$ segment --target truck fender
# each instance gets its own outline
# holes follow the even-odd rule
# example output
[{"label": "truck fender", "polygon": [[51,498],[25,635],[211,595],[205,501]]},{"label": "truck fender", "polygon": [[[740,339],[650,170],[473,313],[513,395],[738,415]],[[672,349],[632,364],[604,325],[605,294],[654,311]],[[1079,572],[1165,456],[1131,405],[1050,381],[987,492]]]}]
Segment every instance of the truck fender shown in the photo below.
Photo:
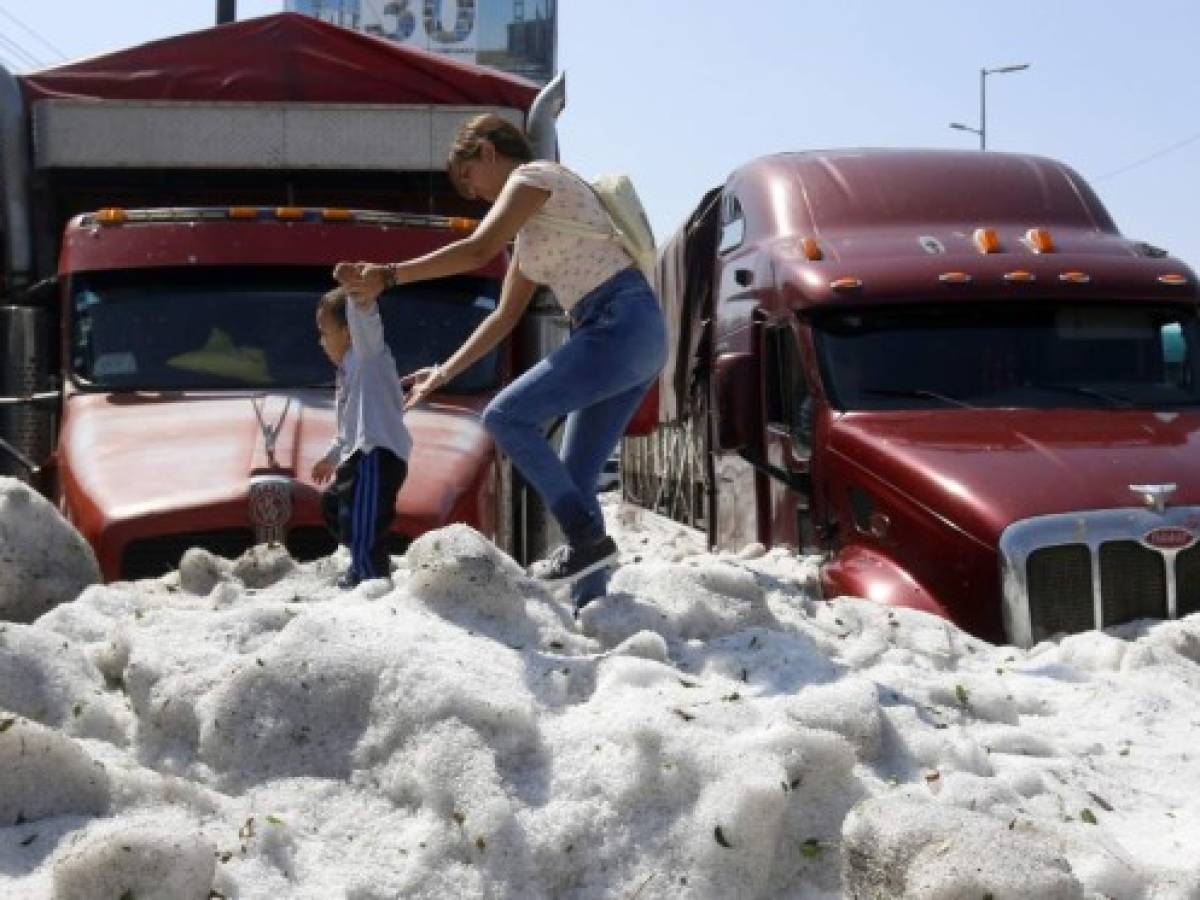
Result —
[{"label": "truck fender", "polygon": [[824,597],[829,598],[844,595],[861,597],[890,606],[917,609],[949,620],[949,614],[927,589],[894,560],[875,549],[861,544],[852,544],[841,549],[821,567],[821,584]]}]

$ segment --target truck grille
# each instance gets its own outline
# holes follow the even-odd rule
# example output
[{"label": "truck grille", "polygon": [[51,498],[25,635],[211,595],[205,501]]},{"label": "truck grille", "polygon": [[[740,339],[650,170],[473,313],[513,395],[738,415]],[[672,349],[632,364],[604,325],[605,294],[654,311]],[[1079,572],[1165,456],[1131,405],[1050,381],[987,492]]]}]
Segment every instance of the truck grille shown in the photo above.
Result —
[{"label": "truck grille", "polygon": [[131,541],[124,549],[121,566],[121,578],[128,580],[159,577],[178,568],[182,556],[191,547],[198,546],[225,558],[236,558],[254,545],[254,535],[252,529],[229,529],[216,531],[163,535]]},{"label": "truck grille", "polygon": [[302,526],[291,529],[288,533],[284,544],[293,558],[300,561],[308,561],[331,555],[338,547],[337,541],[327,528],[320,526]]},{"label": "truck grille", "polygon": [[1167,618],[1167,592],[1165,560],[1161,552],[1132,541],[1114,541],[1101,544],[1100,555],[1102,625],[1107,627],[1140,618]]},{"label": "truck grille", "polygon": [[[127,580],[159,577],[177,569],[184,553],[191,547],[201,547],[219,556],[234,560],[256,544],[252,529],[228,529],[224,530],[164,535],[132,541],[126,547],[122,556],[121,577]],[[297,526],[289,531],[284,543],[293,559],[305,562],[331,555],[337,548],[337,542],[324,526]],[[393,531],[390,535],[390,554],[403,556],[410,542],[409,537]]]},{"label": "truck grille", "polygon": [[1029,600],[1032,619],[1049,633],[1082,631],[1093,627],[1094,609],[1090,554],[1087,547],[1077,545],[1040,549],[1031,554],[1028,562]]},{"label": "truck grille", "polygon": [[1096,511],[1023,520],[1006,528],[1000,542],[1006,625],[1009,641],[1025,647],[1059,633],[1073,633],[1116,625],[1142,618],[1166,619],[1200,612],[1200,544],[1195,540],[1184,549],[1154,547],[1142,540],[1158,528],[1183,529],[1200,538],[1200,509],[1179,507],[1156,513],[1142,509]]},{"label": "truck grille", "polygon": [[1180,617],[1200,612],[1200,545],[1196,545],[1179,553],[1176,559],[1177,613]]},{"label": "truck grille", "polygon": [[[303,563],[328,556],[337,550],[338,544],[332,534],[324,526],[299,526],[290,530],[284,543],[293,558]],[[394,531],[389,534],[389,555],[400,556],[405,554],[411,541],[409,537]]]}]

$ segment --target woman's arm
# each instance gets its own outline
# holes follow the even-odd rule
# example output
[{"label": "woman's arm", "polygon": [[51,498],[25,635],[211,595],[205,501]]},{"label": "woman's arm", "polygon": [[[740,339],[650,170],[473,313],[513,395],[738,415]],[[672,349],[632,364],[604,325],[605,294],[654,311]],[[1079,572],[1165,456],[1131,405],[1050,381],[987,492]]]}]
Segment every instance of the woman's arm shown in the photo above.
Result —
[{"label": "woman's arm", "polygon": [[503,250],[529,218],[539,211],[550,195],[548,191],[522,184],[513,184],[511,177],[485,217],[471,235],[420,257],[388,266],[363,263],[340,263],[335,267],[334,276],[350,293],[373,298],[383,290],[391,278],[398,284],[435,279],[471,271],[481,267]]},{"label": "woman's arm", "polygon": [[403,380],[413,385],[404,404],[406,409],[415,406],[484,356],[511,332],[525,311],[537,286],[521,273],[515,257],[507,270],[497,309],[487,316],[461,346],[443,363],[414,373]]}]

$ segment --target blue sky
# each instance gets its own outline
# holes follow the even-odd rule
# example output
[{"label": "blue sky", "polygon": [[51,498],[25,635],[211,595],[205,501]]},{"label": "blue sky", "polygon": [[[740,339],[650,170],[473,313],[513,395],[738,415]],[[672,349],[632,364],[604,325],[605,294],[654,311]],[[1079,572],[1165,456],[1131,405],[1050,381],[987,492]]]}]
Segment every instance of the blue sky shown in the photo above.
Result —
[{"label": "blue sky", "polygon": [[[1159,244],[1200,267],[1200,73],[1195,64],[1200,8],[1193,0],[1146,0],[1138,4],[1050,0],[989,3],[960,0],[838,0],[560,0],[559,65],[567,71],[568,107],[559,125],[564,160],[586,174],[623,170],[633,176],[660,239],[673,231],[707,188],[720,183],[735,166],[756,156],[777,151],[839,147],[977,147],[976,136],[948,128],[949,121],[979,124],[979,68],[1028,62],[1030,70],[988,78],[988,149],[1043,154],[1069,163],[1093,184],[1125,235]],[[13,16],[68,57],[88,55],[211,24],[215,0],[53,0],[0,0],[0,59],[13,60],[12,40],[47,63],[60,58],[9,18]],[[282,0],[238,0],[239,18],[280,11]]]}]

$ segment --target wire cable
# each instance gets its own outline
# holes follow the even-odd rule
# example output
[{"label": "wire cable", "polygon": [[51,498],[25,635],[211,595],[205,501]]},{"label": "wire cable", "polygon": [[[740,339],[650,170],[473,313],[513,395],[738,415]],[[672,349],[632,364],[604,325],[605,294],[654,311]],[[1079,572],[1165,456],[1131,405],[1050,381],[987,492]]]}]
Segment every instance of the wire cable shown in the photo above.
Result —
[{"label": "wire cable", "polygon": [[41,67],[35,64],[32,65],[12,49],[5,46],[3,41],[0,41],[0,57],[8,69],[15,73],[19,73]]},{"label": "wire cable", "polygon": [[1169,154],[1190,144],[1200,140],[1200,132],[1196,132],[1188,137],[1174,143],[1162,149],[1109,172],[1096,177],[1094,181],[1101,182],[1139,167]]},{"label": "wire cable", "polygon": [[31,28],[25,24],[15,16],[2,7],[0,7],[0,14],[15,24],[49,50],[58,56],[60,60],[67,60],[67,55]]},{"label": "wire cable", "polygon": [[45,63],[18,43],[4,34],[0,34],[0,47],[6,48],[10,54],[20,59],[24,66],[31,66],[35,68],[41,68],[45,66]]}]

